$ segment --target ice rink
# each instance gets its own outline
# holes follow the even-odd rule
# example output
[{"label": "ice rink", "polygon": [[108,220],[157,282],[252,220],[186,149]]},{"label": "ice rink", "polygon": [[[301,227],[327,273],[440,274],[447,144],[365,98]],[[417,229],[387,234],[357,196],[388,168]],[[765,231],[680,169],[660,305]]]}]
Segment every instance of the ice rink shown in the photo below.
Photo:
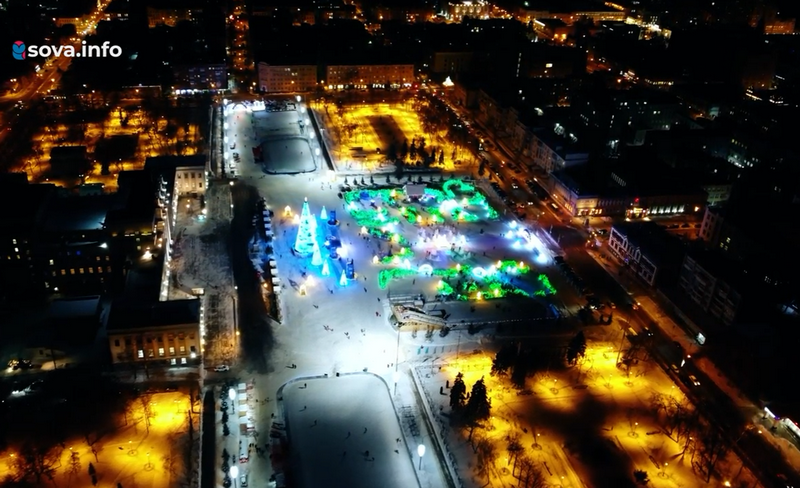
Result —
[{"label": "ice rink", "polygon": [[293,485],[299,488],[376,488],[410,488],[419,486],[413,463],[404,442],[387,385],[376,375],[359,373],[340,377],[318,378],[293,382],[283,388],[283,404],[292,460],[291,469]]},{"label": "ice rink", "polygon": [[263,165],[265,172],[272,174],[292,174],[313,172],[316,168],[311,146],[307,139],[307,130],[314,130],[310,126],[302,127],[300,115],[297,110],[272,112],[266,111],[255,112],[251,114],[255,139],[262,149],[264,158]]}]

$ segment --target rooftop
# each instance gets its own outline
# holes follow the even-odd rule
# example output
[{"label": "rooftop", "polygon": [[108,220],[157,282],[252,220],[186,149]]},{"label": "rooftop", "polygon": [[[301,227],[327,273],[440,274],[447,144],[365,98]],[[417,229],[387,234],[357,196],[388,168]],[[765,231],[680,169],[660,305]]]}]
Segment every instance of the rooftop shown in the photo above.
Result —
[{"label": "rooftop", "polygon": [[45,230],[51,232],[65,232],[102,230],[105,226],[106,217],[114,202],[115,194],[104,194],[103,195],[75,196],[53,199],[47,209],[44,226]]},{"label": "rooftop", "polygon": [[613,229],[627,238],[627,240],[640,249],[643,255],[657,264],[663,264],[685,254],[685,248],[678,238],[667,231],[661,226],[654,222],[645,221],[641,222],[623,222],[614,224]]},{"label": "rooftop", "polygon": [[55,197],[57,190],[56,186],[51,184],[26,184],[0,185],[0,206],[7,210],[0,215],[0,224],[5,229],[14,226],[27,226],[32,228],[38,225],[47,207],[48,202]]},{"label": "rooftop", "polygon": [[84,297],[79,297],[55,300],[50,305],[48,312],[48,318],[52,321],[79,319],[91,319],[99,317],[100,309],[100,296],[88,296]]},{"label": "rooftop", "polygon": [[[590,161],[589,163],[570,167],[554,172],[553,176],[572,191],[580,196],[598,196],[609,197],[620,196],[641,197],[671,195],[693,195],[704,191],[696,185],[686,181],[681,174],[666,165],[653,161],[648,164],[632,161]],[[614,176],[623,181],[624,187],[615,180]]]},{"label": "rooftop", "polygon": [[111,330],[121,330],[143,328],[164,327],[199,323],[200,315],[200,301],[196,299],[160,301],[143,304],[132,304],[128,302],[117,302],[112,305],[107,328]]}]

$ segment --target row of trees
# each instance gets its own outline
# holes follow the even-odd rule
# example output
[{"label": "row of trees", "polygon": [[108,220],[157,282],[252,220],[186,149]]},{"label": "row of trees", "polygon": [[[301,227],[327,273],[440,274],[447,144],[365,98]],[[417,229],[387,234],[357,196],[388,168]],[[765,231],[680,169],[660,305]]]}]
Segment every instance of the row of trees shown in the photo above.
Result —
[{"label": "row of trees", "polygon": [[[484,422],[490,417],[492,408],[485,382],[483,377],[474,383],[469,393],[463,378],[463,374],[459,372],[456,376],[450,391],[450,405],[454,415],[454,420],[469,429],[468,439],[476,456],[476,467],[479,476],[486,478],[488,485],[496,462],[498,450],[495,440],[491,438],[482,430],[475,430],[484,426]],[[520,486],[527,488],[542,488],[546,486],[544,477],[539,467],[526,452],[519,435],[515,433],[510,433],[505,438],[506,443],[505,448],[509,455],[508,465],[512,465],[511,470],[512,475],[520,481]]]}]

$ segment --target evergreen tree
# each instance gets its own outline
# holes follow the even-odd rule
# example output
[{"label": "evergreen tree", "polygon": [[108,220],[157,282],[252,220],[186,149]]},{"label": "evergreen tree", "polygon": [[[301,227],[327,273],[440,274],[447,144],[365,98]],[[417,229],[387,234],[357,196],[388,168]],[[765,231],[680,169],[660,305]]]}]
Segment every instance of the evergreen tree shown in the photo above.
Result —
[{"label": "evergreen tree", "polygon": [[514,359],[514,363],[512,364],[510,378],[513,384],[518,388],[524,388],[529,368],[529,359],[521,354]]},{"label": "evergreen tree", "polygon": [[516,354],[515,348],[513,344],[505,344],[500,348],[492,362],[491,376],[502,375],[506,375],[508,370],[513,364]]},{"label": "evergreen tree", "polygon": [[417,152],[417,148],[414,142],[412,140],[412,143],[409,148],[409,153],[410,159],[414,160],[416,157]]},{"label": "evergreen tree", "polygon": [[400,159],[405,160],[407,155],[409,151],[409,147],[407,139],[405,139],[401,147],[400,152]]},{"label": "evergreen tree", "polygon": [[579,331],[573,338],[567,346],[566,357],[568,364],[573,365],[577,361],[578,357],[582,357],[585,355],[586,347],[586,340],[583,331]]},{"label": "evergreen tree", "polygon": [[444,163],[444,151],[442,150],[439,154],[439,161],[438,161],[440,165],[443,165]]},{"label": "evergreen tree", "polygon": [[464,407],[466,396],[466,386],[463,379],[463,374],[459,372],[456,377],[451,388],[450,397],[450,405],[453,410],[459,410]]},{"label": "evergreen tree", "polygon": [[465,410],[468,418],[471,422],[475,422],[489,418],[491,405],[483,378],[481,378],[473,385]]}]

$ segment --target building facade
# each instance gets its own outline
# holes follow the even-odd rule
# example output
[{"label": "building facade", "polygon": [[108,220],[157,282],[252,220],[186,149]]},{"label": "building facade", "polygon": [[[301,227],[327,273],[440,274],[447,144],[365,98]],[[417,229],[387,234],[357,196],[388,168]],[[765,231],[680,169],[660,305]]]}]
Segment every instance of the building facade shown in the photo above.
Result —
[{"label": "building facade", "polygon": [[273,93],[281,93],[302,92],[311,91],[317,88],[317,65],[273,65],[262,62],[258,62],[258,71],[259,87],[262,92]]},{"label": "building facade", "polygon": [[472,63],[474,55],[473,51],[439,51],[432,53],[430,65],[430,70],[432,73],[443,74],[462,73],[469,72],[472,68]]},{"label": "building facade", "polygon": [[173,78],[172,91],[177,92],[184,90],[215,91],[228,89],[227,74],[227,66],[223,63],[202,63],[198,64],[175,66],[173,69]]},{"label": "building facade", "polygon": [[158,367],[195,365],[200,364],[203,350],[204,319],[201,301],[196,299],[157,302],[143,305],[113,304],[108,321],[108,338],[112,364],[134,363]]},{"label": "building facade", "polygon": [[473,1],[469,0],[465,0],[458,2],[452,2],[447,5],[447,10],[446,15],[448,19],[453,22],[461,22],[466,17],[481,19],[485,19],[489,17],[491,6],[488,2],[481,0],[477,0]]},{"label": "building facade", "polygon": [[627,223],[614,224],[609,235],[608,245],[614,255],[631,271],[650,286],[654,286],[658,283],[670,282],[677,278],[677,269],[685,253],[679,243],[661,227],[652,222],[632,223]]},{"label": "building facade", "polygon": [[362,89],[376,87],[387,87],[397,88],[411,85],[415,79],[414,66],[410,64],[373,64],[369,65],[327,65],[325,85],[330,89],[358,88]]},{"label": "building facade", "polygon": [[178,196],[191,195],[195,197],[205,194],[207,181],[205,166],[180,166],[175,169],[175,179],[174,194]]},{"label": "building facade", "polygon": [[708,265],[696,256],[687,254],[681,267],[679,278],[679,285],[682,291],[705,311],[719,320],[726,325],[730,325],[734,322],[742,300],[740,293],[730,284],[712,271],[713,267]]}]

